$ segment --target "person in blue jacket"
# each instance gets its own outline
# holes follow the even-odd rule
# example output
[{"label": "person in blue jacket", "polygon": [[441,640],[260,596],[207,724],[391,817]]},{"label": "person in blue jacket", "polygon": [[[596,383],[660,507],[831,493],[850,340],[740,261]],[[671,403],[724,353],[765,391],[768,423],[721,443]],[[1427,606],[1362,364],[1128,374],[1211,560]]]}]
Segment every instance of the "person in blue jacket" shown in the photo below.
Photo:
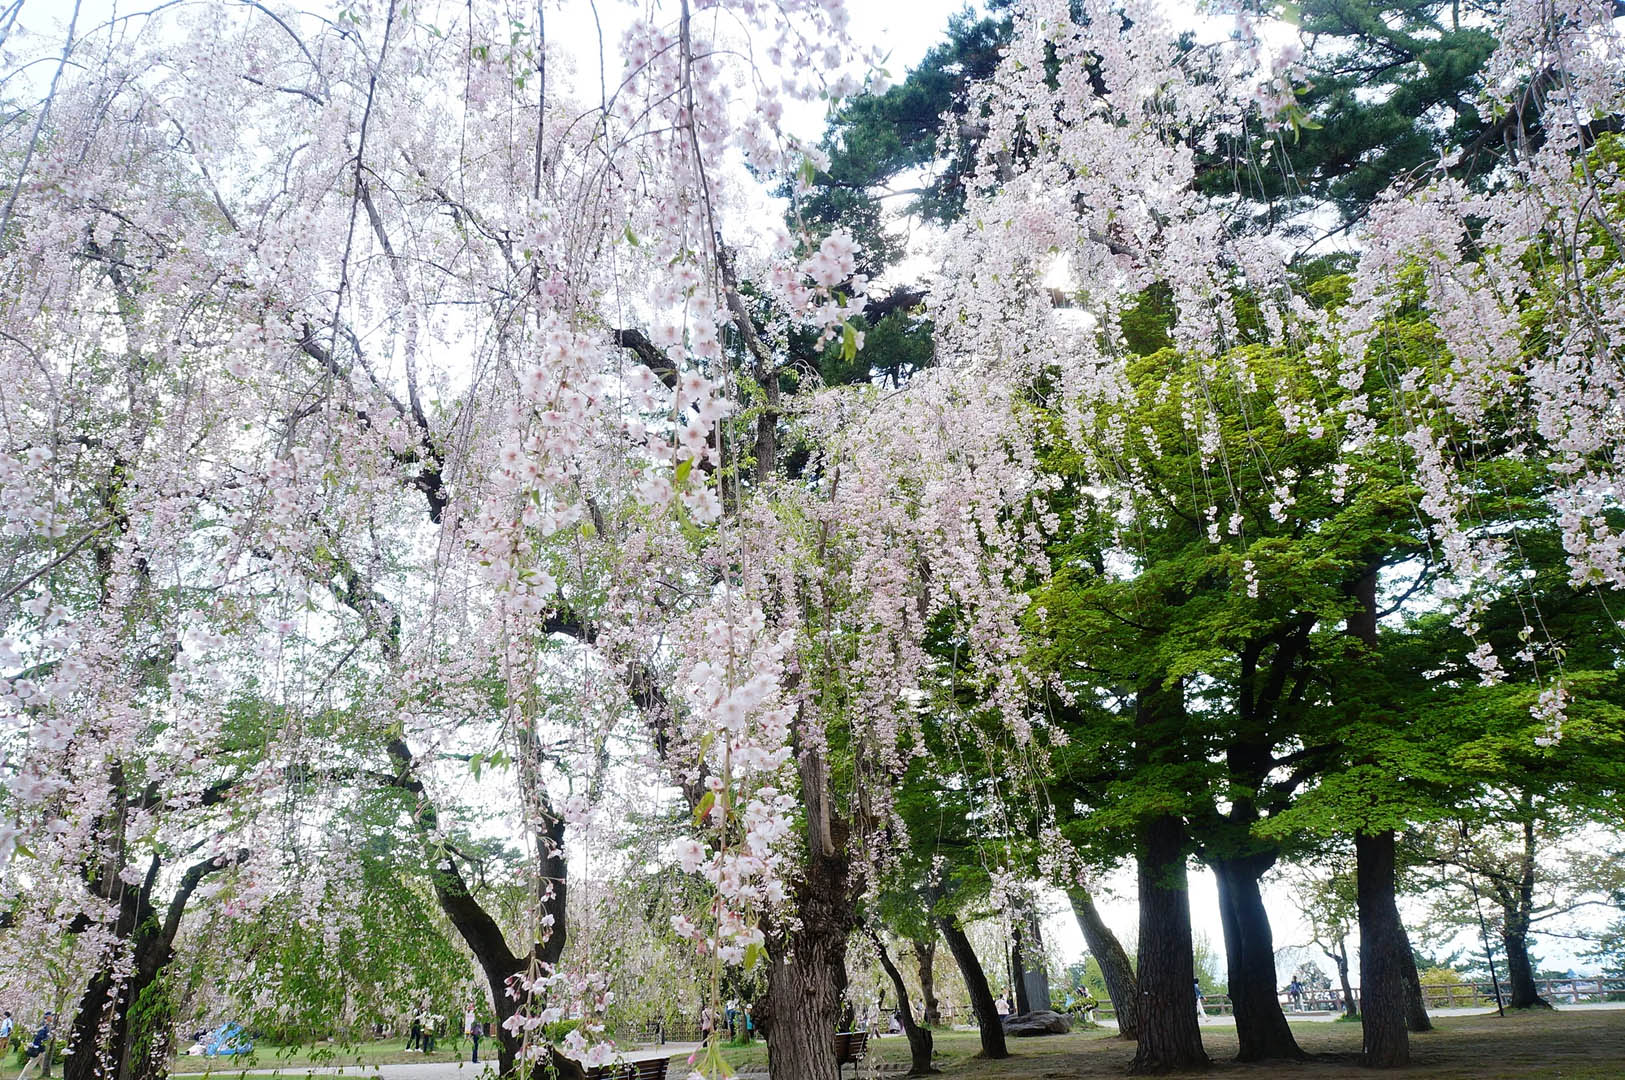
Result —
[{"label": "person in blue jacket", "polygon": [[23,1080],[38,1063],[39,1073],[42,1077],[49,1064],[47,1050],[53,1036],[56,1017],[54,1012],[47,1012],[39,1028],[25,1051],[28,1059],[17,1080]]}]

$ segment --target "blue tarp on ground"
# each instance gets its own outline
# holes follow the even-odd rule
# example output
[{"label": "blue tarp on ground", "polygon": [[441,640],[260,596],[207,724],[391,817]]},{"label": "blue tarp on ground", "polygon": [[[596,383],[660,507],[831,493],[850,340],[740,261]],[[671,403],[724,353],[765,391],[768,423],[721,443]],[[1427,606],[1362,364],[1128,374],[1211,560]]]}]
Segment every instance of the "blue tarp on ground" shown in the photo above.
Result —
[{"label": "blue tarp on ground", "polygon": [[238,1023],[228,1021],[206,1035],[202,1041],[204,1056],[230,1056],[249,1053],[253,1048],[252,1040]]}]

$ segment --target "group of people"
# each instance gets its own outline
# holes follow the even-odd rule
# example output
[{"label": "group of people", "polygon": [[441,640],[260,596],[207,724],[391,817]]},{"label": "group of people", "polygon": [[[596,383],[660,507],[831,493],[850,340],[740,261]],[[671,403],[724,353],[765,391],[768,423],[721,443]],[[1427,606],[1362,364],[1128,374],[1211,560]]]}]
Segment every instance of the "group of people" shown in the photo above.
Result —
[{"label": "group of people", "polygon": [[1299,978],[1294,977],[1288,985],[1279,992],[1288,996],[1292,1011],[1299,1012],[1322,1006],[1336,1012],[1343,1007],[1342,992],[1336,989],[1308,989]]},{"label": "group of people", "polygon": [[[405,1050],[426,1053],[433,1053],[437,1028],[445,1020],[441,1016],[430,1014],[424,1005],[413,1015],[409,1031],[409,1040]],[[462,1030],[464,1036],[471,1040],[471,1063],[479,1063],[479,1042],[488,1034],[486,1022],[480,1019],[476,1011],[475,1004],[471,1001],[467,1006],[463,1017]]]},{"label": "group of people", "polygon": [[867,1031],[873,1038],[884,1034],[897,1033],[903,1030],[901,1013],[895,1009],[891,1011],[882,1029],[882,1018],[886,1016],[883,993],[870,1005],[866,1005],[860,1014],[850,997],[845,999],[837,1025],[837,1031]]},{"label": "group of people", "polygon": [[[17,1080],[23,1080],[36,1070],[41,1076],[49,1066],[49,1048],[55,1033],[57,1020],[55,1012],[47,1011],[33,1037],[26,1045],[24,1053],[28,1059]],[[6,1010],[0,1020],[0,1060],[9,1054],[17,1031],[17,1024],[10,1010]]]},{"label": "group of people", "polygon": [[746,1042],[754,1037],[756,1029],[752,1007],[749,1003],[742,1005],[737,998],[728,1000],[724,1008],[724,1018],[731,1041],[738,1041],[742,1032]]},{"label": "group of people", "polygon": [[412,1018],[408,1033],[409,1039],[404,1051],[428,1053],[433,1051],[436,1034],[436,1029],[439,1018],[430,1014],[425,1010],[420,1009]]}]

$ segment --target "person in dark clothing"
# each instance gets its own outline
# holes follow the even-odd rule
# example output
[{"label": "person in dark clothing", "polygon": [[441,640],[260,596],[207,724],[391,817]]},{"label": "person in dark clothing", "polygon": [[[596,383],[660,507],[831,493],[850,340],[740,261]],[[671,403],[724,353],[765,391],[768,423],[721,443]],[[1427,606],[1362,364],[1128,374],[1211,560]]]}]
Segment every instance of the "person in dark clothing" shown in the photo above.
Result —
[{"label": "person in dark clothing", "polygon": [[26,1077],[37,1064],[39,1068],[39,1075],[43,1076],[49,1068],[49,1045],[54,1035],[55,1016],[54,1012],[47,1012],[44,1017],[42,1023],[25,1051],[28,1058],[27,1062],[19,1073],[19,1079]]},{"label": "person in dark clothing", "polygon": [[409,1031],[409,1041],[406,1050],[421,1050],[423,1031],[420,1016],[414,1015]]}]

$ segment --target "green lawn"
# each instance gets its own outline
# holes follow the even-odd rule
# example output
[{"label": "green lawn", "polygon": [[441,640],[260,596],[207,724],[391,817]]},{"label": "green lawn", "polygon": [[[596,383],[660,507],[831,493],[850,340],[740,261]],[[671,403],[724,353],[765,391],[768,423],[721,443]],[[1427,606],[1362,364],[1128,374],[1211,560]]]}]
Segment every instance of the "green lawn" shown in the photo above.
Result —
[{"label": "green lawn", "polygon": [[[381,1065],[468,1061],[469,1043],[458,1040],[437,1040],[435,1053],[404,1052],[405,1037],[361,1043],[347,1047],[332,1043],[309,1047],[281,1047],[259,1044],[253,1054],[234,1058],[178,1056],[172,1063],[171,1072],[178,1075],[212,1074],[218,1076],[236,1075],[246,1069],[272,1069],[296,1073],[314,1066],[340,1066],[368,1069]],[[0,1080],[15,1080],[21,1063],[9,1054],[0,1070]],[[487,1047],[495,1054],[494,1040],[481,1039],[482,1065]],[[60,1080],[60,1056],[52,1074]]]}]

